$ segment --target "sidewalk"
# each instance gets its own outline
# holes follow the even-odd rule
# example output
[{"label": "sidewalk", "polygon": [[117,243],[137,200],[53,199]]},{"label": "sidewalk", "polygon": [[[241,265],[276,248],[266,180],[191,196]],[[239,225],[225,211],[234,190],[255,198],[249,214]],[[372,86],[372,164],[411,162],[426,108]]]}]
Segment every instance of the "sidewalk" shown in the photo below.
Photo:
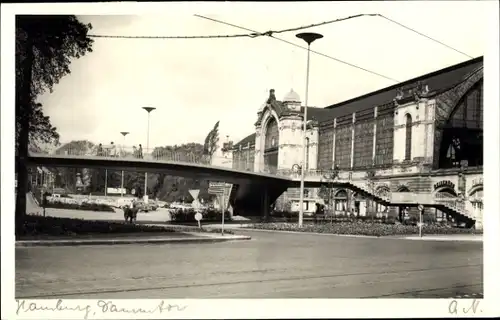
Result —
[{"label": "sidewalk", "polygon": [[[444,241],[462,241],[483,242],[483,234],[474,235],[470,234],[430,235],[425,235],[425,233],[421,239],[418,235],[410,236],[399,235],[389,236],[378,236],[358,235],[340,234],[326,233],[308,232],[298,231],[276,230],[257,229],[249,228],[250,224],[230,224],[223,227],[228,230],[235,230],[235,229],[243,231],[260,232],[278,233],[301,234],[328,236],[348,237],[357,238],[391,239],[410,240]],[[221,228],[221,224],[210,224],[208,225],[204,225],[205,228]]]},{"label": "sidewalk", "polygon": [[434,241],[461,241],[478,242],[482,242],[483,240],[483,235],[474,235],[470,234],[472,235],[425,235],[421,238],[418,236],[412,236],[402,237],[403,239],[408,240]]},{"label": "sidewalk", "polygon": [[205,233],[185,232],[185,235],[173,237],[167,236],[156,236],[152,235],[151,237],[143,236],[139,237],[131,235],[128,237],[81,239],[60,239],[38,240],[24,240],[16,241],[16,248],[25,247],[48,246],[68,246],[91,245],[111,245],[134,244],[155,244],[178,243],[196,243],[219,242],[238,240],[250,240],[251,236],[246,236],[225,234],[225,235],[210,233]]}]

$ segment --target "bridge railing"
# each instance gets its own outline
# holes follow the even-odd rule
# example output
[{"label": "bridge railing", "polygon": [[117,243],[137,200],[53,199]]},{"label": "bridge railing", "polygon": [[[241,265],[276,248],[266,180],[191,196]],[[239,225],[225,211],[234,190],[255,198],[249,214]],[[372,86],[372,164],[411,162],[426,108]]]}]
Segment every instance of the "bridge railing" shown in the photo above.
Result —
[{"label": "bridge railing", "polygon": [[[143,148],[119,145],[112,145],[108,144],[86,149],[78,147],[65,147],[54,152],[55,155],[64,156],[87,157],[101,157],[107,159],[125,159],[143,161],[156,161],[175,162],[202,165],[218,168],[229,168],[244,171],[267,174],[296,179],[300,179],[300,169],[285,169],[263,163],[256,164],[249,157],[241,159],[233,159],[226,157],[214,155],[212,156],[202,154],[201,150],[196,149],[179,151],[173,148]],[[316,169],[307,169],[305,172],[306,179],[313,179],[319,181],[326,182],[333,181],[332,177],[336,172],[332,169],[328,170]],[[335,180],[350,181],[361,181],[364,179],[353,179],[352,172],[346,171],[339,171]]]}]

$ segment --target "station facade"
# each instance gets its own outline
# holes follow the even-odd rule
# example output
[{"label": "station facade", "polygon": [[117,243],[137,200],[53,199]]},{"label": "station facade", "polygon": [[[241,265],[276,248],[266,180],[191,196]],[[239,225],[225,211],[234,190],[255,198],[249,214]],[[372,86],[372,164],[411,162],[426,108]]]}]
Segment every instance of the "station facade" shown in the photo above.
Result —
[{"label": "station facade", "polygon": [[[483,179],[483,58],[480,57],[368,94],[323,108],[308,107],[306,162],[304,166],[307,171],[326,171],[336,168],[343,172],[347,171],[352,179],[362,180],[369,177],[372,194],[388,196],[391,192],[407,192],[412,193],[429,192],[443,198],[462,198],[465,209],[475,217],[476,226],[480,226],[482,219]],[[299,95],[292,90],[280,101],[276,99],[274,90],[270,90],[269,96],[258,111],[254,132],[237,143],[226,143],[221,150],[227,160],[225,165],[238,169],[274,173],[301,168],[303,154],[303,108]],[[335,214],[348,214],[385,216],[398,215],[399,208],[387,208],[347,189],[331,189],[327,198],[318,187],[304,191],[304,210],[309,213],[315,210],[315,203],[325,203],[335,209]],[[277,201],[277,206],[292,211],[299,211],[299,189],[293,188],[284,193]],[[429,208],[425,212],[438,220],[450,218],[437,209]]]}]

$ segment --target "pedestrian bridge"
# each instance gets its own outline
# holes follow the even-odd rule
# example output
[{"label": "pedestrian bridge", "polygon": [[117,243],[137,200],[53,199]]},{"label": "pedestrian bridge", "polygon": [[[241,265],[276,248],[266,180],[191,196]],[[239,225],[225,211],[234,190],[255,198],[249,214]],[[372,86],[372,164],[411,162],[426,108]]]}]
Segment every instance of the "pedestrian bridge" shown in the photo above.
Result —
[{"label": "pedestrian bridge", "polygon": [[[78,148],[73,149],[69,148],[62,151],[49,154],[29,152],[29,162],[36,165],[69,167],[102,168],[131,171],[144,171],[165,172],[172,175],[200,177],[213,181],[223,181],[229,183],[238,183],[242,181],[252,180],[273,183],[285,183],[289,187],[299,186],[300,180],[300,171],[289,169],[281,169],[263,164],[258,166],[252,165],[246,170],[232,168],[230,160],[223,157],[212,157],[196,155],[192,153],[157,150],[147,153],[138,153],[137,149],[123,148],[114,153],[107,150],[100,152],[95,149],[84,151]],[[316,187],[328,180],[328,176],[332,174],[333,170],[313,170],[305,170],[306,187]],[[337,181],[353,180],[349,176],[349,172],[340,172]]]},{"label": "pedestrian bridge", "polygon": [[[234,185],[230,201],[233,207],[251,211],[256,210],[265,214],[269,209],[269,205],[275,201],[281,194],[289,188],[297,188],[300,184],[300,172],[292,169],[280,169],[263,164],[250,166],[247,170],[232,169],[230,159],[202,156],[187,152],[178,152],[156,148],[148,152],[135,149],[122,147],[114,153],[112,149],[83,151],[81,148],[70,148],[51,154],[29,153],[28,162],[33,165],[60,167],[104,168],[116,170],[153,172],[164,172],[170,175],[189,177],[229,183]],[[364,195],[384,205],[389,206],[405,205],[406,206],[416,205],[420,202],[407,200],[403,201],[395,200],[389,195],[378,195],[367,184],[364,178],[353,179],[351,172],[341,171],[312,169],[304,172],[306,187],[319,187],[327,182],[330,187],[341,187],[349,189]],[[448,209],[466,217],[470,216],[457,203],[456,199],[430,199],[424,205]]]}]

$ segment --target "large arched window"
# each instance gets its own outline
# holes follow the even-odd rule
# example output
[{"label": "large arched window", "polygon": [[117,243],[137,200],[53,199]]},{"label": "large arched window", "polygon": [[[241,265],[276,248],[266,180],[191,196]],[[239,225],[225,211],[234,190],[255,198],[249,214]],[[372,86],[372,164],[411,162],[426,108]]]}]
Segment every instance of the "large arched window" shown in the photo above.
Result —
[{"label": "large arched window", "polygon": [[266,131],[265,142],[265,150],[277,148],[278,147],[279,139],[279,134],[278,125],[273,116],[269,121],[267,125]]},{"label": "large arched window", "polygon": [[462,98],[456,106],[447,121],[442,124],[443,132],[441,142],[439,160],[439,168],[459,167],[463,161],[470,167],[483,165],[483,84],[481,80],[471,88]]},{"label": "large arched window", "polygon": [[279,131],[278,124],[275,118],[272,116],[267,124],[267,127],[265,131],[264,148],[264,162],[265,170],[270,173],[276,173],[278,165],[278,157],[279,135]]},{"label": "large arched window", "polygon": [[405,160],[411,160],[412,137],[412,118],[410,114],[406,114],[406,136],[405,155]]}]

